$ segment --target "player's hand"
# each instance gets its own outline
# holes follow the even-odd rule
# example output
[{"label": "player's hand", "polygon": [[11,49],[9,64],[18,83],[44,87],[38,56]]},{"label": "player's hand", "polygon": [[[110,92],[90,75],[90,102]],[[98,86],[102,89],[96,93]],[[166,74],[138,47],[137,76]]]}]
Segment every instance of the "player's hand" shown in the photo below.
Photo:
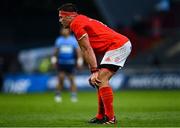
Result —
[{"label": "player's hand", "polygon": [[95,87],[96,86],[91,83],[91,78],[89,78],[89,83],[94,89]]},{"label": "player's hand", "polygon": [[51,58],[51,62],[53,66],[54,69],[57,69],[57,64],[58,66],[57,61],[58,61],[56,56],[52,56]]},{"label": "player's hand", "polygon": [[97,86],[102,82],[97,78],[98,76],[98,72],[95,72],[90,76],[89,81],[90,85],[95,88],[95,86]]}]

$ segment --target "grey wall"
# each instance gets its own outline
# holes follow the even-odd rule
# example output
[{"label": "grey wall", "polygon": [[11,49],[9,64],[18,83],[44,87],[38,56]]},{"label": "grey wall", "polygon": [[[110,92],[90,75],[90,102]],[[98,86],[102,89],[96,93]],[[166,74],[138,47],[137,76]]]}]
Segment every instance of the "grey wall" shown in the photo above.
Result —
[{"label": "grey wall", "polygon": [[134,15],[144,15],[144,16],[148,14],[151,10],[153,10],[155,3],[156,3],[160,0],[94,0],[94,1],[99,9],[100,13],[101,12],[105,19],[108,25],[112,26],[110,27],[115,27],[118,23],[124,24],[126,25],[131,24],[132,18],[133,20]]}]

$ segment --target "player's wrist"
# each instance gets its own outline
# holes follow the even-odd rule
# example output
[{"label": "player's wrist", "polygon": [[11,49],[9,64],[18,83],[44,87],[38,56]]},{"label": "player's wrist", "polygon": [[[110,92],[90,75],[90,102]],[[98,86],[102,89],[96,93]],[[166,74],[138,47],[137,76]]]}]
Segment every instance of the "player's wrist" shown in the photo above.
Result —
[{"label": "player's wrist", "polygon": [[90,69],[91,73],[94,73],[99,71],[100,70],[96,67],[91,67]]}]

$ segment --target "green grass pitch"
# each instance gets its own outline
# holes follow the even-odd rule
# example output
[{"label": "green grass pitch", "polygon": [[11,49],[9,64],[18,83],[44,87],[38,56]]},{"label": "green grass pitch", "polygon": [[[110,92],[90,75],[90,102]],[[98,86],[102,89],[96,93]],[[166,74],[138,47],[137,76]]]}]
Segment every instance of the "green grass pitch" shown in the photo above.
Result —
[{"label": "green grass pitch", "polygon": [[[54,95],[51,91],[50,93],[32,94],[24,94],[20,95],[10,94],[0,94],[0,127],[18,127],[23,126],[28,127],[32,126],[41,127],[100,127],[115,127],[112,125],[95,125],[89,124],[86,122],[96,114],[97,106],[96,92],[79,92],[78,94],[79,102],[75,103],[70,103],[70,95],[67,91],[63,93],[63,103],[54,103]],[[180,126],[180,91],[163,91],[159,90],[153,91],[146,91],[142,90],[138,91],[133,90],[131,91],[116,91],[114,95],[114,104],[116,116],[118,120],[116,127],[172,127]]]}]

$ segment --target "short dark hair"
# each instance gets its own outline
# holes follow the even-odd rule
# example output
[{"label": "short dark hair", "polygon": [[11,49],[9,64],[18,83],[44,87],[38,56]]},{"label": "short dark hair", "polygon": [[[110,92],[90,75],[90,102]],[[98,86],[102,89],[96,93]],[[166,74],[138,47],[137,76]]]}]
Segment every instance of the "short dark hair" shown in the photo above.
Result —
[{"label": "short dark hair", "polygon": [[78,11],[76,7],[77,6],[71,3],[67,3],[65,4],[64,4],[58,8],[58,11],[64,11],[73,12],[77,12]]}]

